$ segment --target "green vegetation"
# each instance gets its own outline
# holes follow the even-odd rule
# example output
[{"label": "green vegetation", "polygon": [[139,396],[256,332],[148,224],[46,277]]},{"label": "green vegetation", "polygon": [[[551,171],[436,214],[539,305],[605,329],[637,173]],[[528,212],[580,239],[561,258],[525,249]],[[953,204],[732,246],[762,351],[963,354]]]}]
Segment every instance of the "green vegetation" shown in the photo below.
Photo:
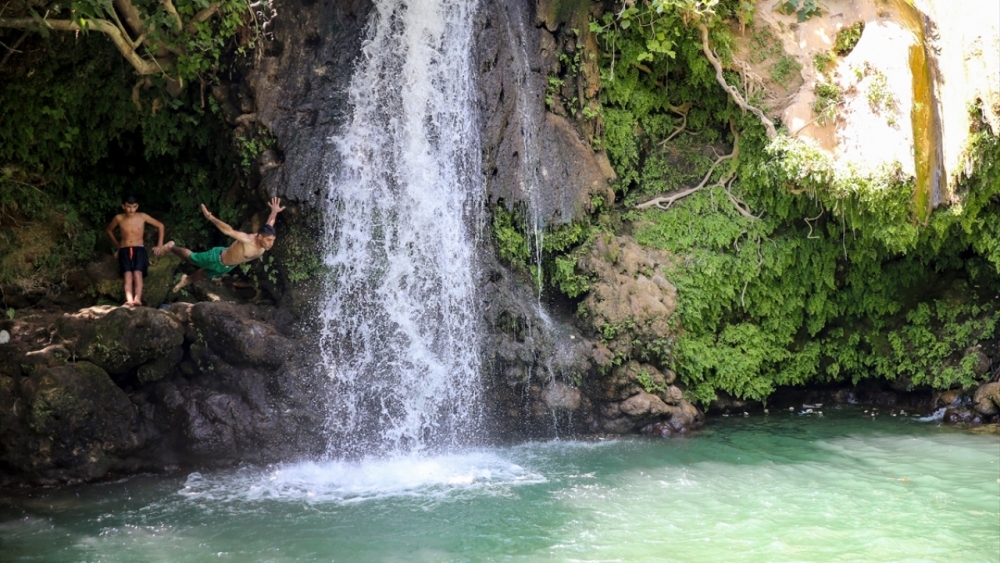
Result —
[{"label": "green vegetation", "polygon": [[[18,2],[5,5],[0,18],[0,28],[26,29],[47,38],[53,32],[71,32],[75,34],[103,34],[138,75],[165,78],[178,90],[188,81],[205,79],[218,72],[222,55],[228,43],[242,27],[250,32],[248,47],[252,48],[263,32],[249,4],[243,0],[222,0],[211,2],[204,0],[163,0],[154,2],[146,0],[79,0],[59,1],[44,0],[37,2]],[[246,27],[244,19],[255,23]]]},{"label": "green vegetation", "polygon": [[814,55],[813,60],[813,64],[817,71],[824,73],[828,71],[835,61],[835,56],[829,51],[824,51]]},{"label": "green vegetation", "polygon": [[[660,353],[650,353],[646,345],[614,349],[636,329],[627,322],[596,335],[610,345],[618,362],[636,358],[675,370],[690,397],[707,403],[719,389],[739,398],[765,399],[777,386],[876,379],[942,389],[981,382],[965,349],[973,343],[996,336],[1000,312],[1000,172],[1000,142],[984,123],[969,142],[967,170],[974,170],[957,189],[962,203],[934,211],[926,226],[912,223],[913,178],[903,174],[897,164],[871,174],[837,168],[825,153],[784,133],[769,140],[758,118],[739,109],[719,87],[692,23],[705,24],[717,55],[726,62],[730,40],[725,22],[735,17],[735,2],[713,2],[710,11],[695,12],[685,3],[639,2],[629,11],[630,24],[609,13],[592,27],[601,48],[603,144],[620,179],[616,187],[622,207],[601,211],[569,244],[545,256],[545,266],[555,272],[548,282],[568,296],[580,298],[592,282],[576,267],[601,232],[630,232],[641,245],[665,251],[677,259],[664,273],[679,291],[671,334],[660,334]],[[705,187],[675,201],[668,209],[634,209],[637,203],[697,185],[705,177]],[[843,97],[838,87],[824,83],[817,89],[818,113],[831,112]],[[666,51],[651,50],[648,39],[662,35],[668,41]],[[718,158],[739,144],[738,156],[725,163]],[[725,73],[728,82],[742,89],[738,73]]]},{"label": "green vegetation", "polygon": [[787,84],[788,80],[802,69],[802,65],[797,62],[794,57],[787,55],[782,55],[771,68],[771,76],[772,80],[784,86]]},{"label": "green vegetation", "polygon": [[797,22],[803,22],[811,18],[821,14],[821,4],[815,0],[779,0],[774,9],[786,15],[797,14]]},{"label": "green vegetation", "polygon": [[846,56],[854,49],[861,37],[865,26],[864,21],[858,21],[851,25],[840,30],[837,35],[833,51],[840,56]]},{"label": "green vegetation", "polygon": [[641,369],[636,376],[637,383],[648,393],[657,393],[666,392],[667,390],[666,386],[662,383],[655,381],[650,373],[645,369]]},{"label": "green vegetation", "polygon": [[[246,184],[250,167],[240,166],[231,128],[223,119],[217,102],[198,81],[178,88],[170,87],[170,78],[157,74],[136,79],[135,72],[101,33],[74,35],[55,33],[43,38],[37,34],[25,34],[18,53],[9,53],[0,72],[0,257],[0,284],[15,284],[23,292],[51,291],[67,271],[113,251],[104,230],[127,194],[134,193],[140,200],[141,209],[167,224],[168,237],[185,246],[206,247],[223,238],[201,215],[197,207],[203,202],[219,217],[239,228],[251,212],[240,193]],[[241,146],[243,159],[263,149],[253,140]],[[197,65],[201,78],[207,87],[212,79],[208,67]],[[0,28],[5,42],[15,33]],[[176,60],[181,69],[185,63],[182,56]]]},{"label": "green vegetation", "polygon": [[827,82],[817,84],[814,90],[815,95],[815,99],[812,106],[813,111],[818,115],[818,119],[821,123],[825,123],[834,117],[837,108],[843,100],[843,94],[840,88],[835,84]]}]

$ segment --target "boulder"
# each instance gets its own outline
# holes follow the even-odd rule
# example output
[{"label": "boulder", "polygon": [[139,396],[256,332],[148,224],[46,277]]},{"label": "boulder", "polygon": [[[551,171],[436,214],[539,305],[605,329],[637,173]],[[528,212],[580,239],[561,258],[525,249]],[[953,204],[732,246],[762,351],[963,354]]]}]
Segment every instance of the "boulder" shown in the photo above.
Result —
[{"label": "boulder", "polygon": [[71,354],[67,348],[60,344],[52,344],[41,349],[26,353],[21,361],[21,368],[24,375],[29,376],[40,370],[65,364],[70,359]]},{"label": "boulder", "polygon": [[0,390],[6,399],[0,401],[0,417],[6,430],[0,443],[1,464],[29,470],[35,480],[41,483],[97,478],[126,465],[123,460],[140,445],[136,432],[138,424],[137,410],[123,391],[117,387],[106,372],[92,362],[80,362],[43,369],[23,381],[15,397],[8,379]]},{"label": "boulder", "polygon": [[677,290],[664,276],[664,268],[671,264],[671,257],[666,253],[643,247],[629,236],[597,237],[589,254],[579,261],[578,266],[582,273],[592,277],[591,290],[580,306],[588,313],[590,328],[598,333],[612,331],[609,347],[616,353],[627,356],[635,356],[634,340],[648,344],[660,341],[669,341],[672,333],[669,321],[677,307]]},{"label": "boulder", "polygon": [[66,346],[79,358],[93,362],[111,374],[124,374],[149,361],[172,354],[174,349],[180,347],[184,340],[184,330],[178,319],[165,311],[144,307],[134,308],[99,306],[82,310],[75,314],[63,315],[56,323],[58,334],[66,340]]},{"label": "boulder", "polygon": [[975,411],[985,416],[991,416],[1000,414],[1000,382],[993,382],[984,384],[977,388],[973,396],[972,407]]},{"label": "boulder", "polygon": [[541,397],[544,402],[549,408],[554,410],[575,411],[580,408],[582,398],[582,394],[579,389],[565,383],[558,381],[552,381],[541,391]]},{"label": "boulder", "polygon": [[982,424],[985,420],[983,415],[971,408],[963,407],[957,408],[947,408],[942,419],[945,423],[978,424]]},{"label": "boulder", "polygon": [[191,325],[198,334],[196,341],[203,342],[227,362],[234,365],[269,366],[274,367],[279,366],[292,356],[294,349],[293,342],[280,334],[272,326],[251,318],[248,308],[225,302],[199,302],[190,309]]}]

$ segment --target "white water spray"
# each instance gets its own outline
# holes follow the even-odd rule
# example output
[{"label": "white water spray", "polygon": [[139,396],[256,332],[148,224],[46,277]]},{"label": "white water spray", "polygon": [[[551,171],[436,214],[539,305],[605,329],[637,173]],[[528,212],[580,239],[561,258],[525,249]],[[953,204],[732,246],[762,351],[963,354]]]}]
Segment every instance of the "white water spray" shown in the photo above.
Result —
[{"label": "white water spray", "polygon": [[475,433],[480,419],[480,349],[475,297],[476,266],[474,252],[476,229],[483,224],[480,155],[470,55],[476,0],[376,0],[349,93],[354,114],[334,141],[341,160],[331,179],[326,216],[329,243],[326,264],[332,269],[323,316],[322,350],[333,388],[329,422],[330,452],[338,456],[401,455],[467,443]]}]

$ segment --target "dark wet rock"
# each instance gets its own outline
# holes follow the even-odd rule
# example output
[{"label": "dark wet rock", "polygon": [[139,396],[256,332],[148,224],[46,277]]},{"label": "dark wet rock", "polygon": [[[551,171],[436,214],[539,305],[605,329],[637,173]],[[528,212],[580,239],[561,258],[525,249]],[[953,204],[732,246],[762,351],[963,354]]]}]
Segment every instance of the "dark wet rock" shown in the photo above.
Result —
[{"label": "dark wet rock", "polygon": [[213,280],[202,280],[189,285],[184,289],[193,296],[195,302],[229,302],[234,303],[244,301],[229,287],[218,278]]},{"label": "dark wet rock", "polygon": [[582,395],[579,389],[570,385],[557,381],[553,381],[542,390],[541,394],[541,398],[550,409],[557,409],[567,411],[575,411],[580,408]]},{"label": "dark wet rock", "polygon": [[[0,435],[0,467],[13,468],[28,474],[33,482],[44,484],[98,478],[114,471],[135,471],[139,466],[132,457],[141,443],[143,434],[137,410],[128,397],[101,368],[93,363],[81,362],[43,369],[18,384],[5,377],[0,385],[0,417],[6,430]],[[0,475],[0,482],[4,481],[4,470]]]},{"label": "dark wet rock", "polygon": [[694,405],[684,402],[676,407],[672,407],[670,411],[670,417],[665,421],[659,421],[644,427],[640,430],[641,434],[653,436],[668,437],[680,434],[684,434],[692,430],[695,430],[703,426],[705,421],[704,416]]},{"label": "dark wet rock", "polygon": [[[741,399],[735,398],[721,391],[716,391],[716,399],[711,402],[708,409],[708,412],[729,414],[763,410],[763,404],[759,401]],[[837,402],[847,402],[845,399]]]},{"label": "dark wet rock", "polygon": [[[487,193],[491,201],[503,200],[509,206],[532,202],[539,222],[546,225],[572,222],[591,210],[597,197],[605,204],[613,203],[614,195],[609,186],[615,177],[606,155],[591,148],[577,126],[565,118],[546,111],[545,94],[549,73],[557,68],[559,47],[549,30],[536,26],[534,2],[487,0],[480,5],[477,22],[478,34],[473,53],[474,64],[478,71],[480,129]],[[573,5],[551,5],[541,8],[547,27],[558,28],[571,19],[585,22],[579,28],[586,29],[587,2],[577,2]]]},{"label": "dark wet rock", "polygon": [[279,194],[300,202],[316,204],[325,197],[327,180],[336,160],[332,145],[323,141],[332,137],[348,114],[348,87],[362,43],[362,33],[372,6],[371,0],[338,0],[331,2],[298,2],[290,0],[275,0],[274,7],[280,16],[273,20],[273,40],[264,43],[260,56],[248,70],[245,82],[217,92],[215,97],[231,107],[232,114],[237,107],[242,113],[231,121],[252,134],[258,125],[266,128],[278,142],[272,150],[262,152],[257,162],[261,194]]},{"label": "dark wet rock", "polygon": [[267,324],[247,317],[243,307],[237,304],[222,302],[200,302],[192,307],[190,312],[192,323],[200,332],[199,336],[204,342],[229,363],[239,365],[264,366],[279,366],[293,354],[292,343]]},{"label": "dark wet rock", "polygon": [[947,390],[939,393],[935,393],[933,401],[935,408],[954,408],[967,406],[972,402],[972,397],[967,393],[961,390]]},{"label": "dark wet rock", "polygon": [[957,408],[950,408],[945,411],[943,418],[944,423],[957,424],[982,424],[988,420],[981,414],[972,409],[963,407]]},{"label": "dark wet rock", "polygon": [[307,343],[283,336],[270,322],[286,318],[271,308],[222,303],[174,304],[168,309],[96,307],[59,317],[51,329],[10,322],[19,340],[0,347],[0,354],[9,353],[17,368],[0,373],[0,486],[18,483],[44,484],[102,479],[116,474],[158,470],[178,466],[223,466],[241,462],[266,463],[309,454],[324,446],[324,392],[313,349]]}]

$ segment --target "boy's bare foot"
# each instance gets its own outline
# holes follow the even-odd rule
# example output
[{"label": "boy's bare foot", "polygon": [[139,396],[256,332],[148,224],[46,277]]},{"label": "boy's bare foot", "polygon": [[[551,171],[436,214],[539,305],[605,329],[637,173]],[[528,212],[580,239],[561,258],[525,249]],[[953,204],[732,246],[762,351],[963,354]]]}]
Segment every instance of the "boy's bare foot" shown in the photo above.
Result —
[{"label": "boy's bare foot", "polygon": [[129,300],[131,301],[126,301],[123,305],[124,307],[128,307],[130,308],[134,307],[134,301]]},{"label": "boy's bare foot", "polygon": [[[180,281],[173,287],[172,292],[177,292],[190,283],[189,276],[185,274],[182,274]],[[172,243],[166,243],[171,245]]]}]

